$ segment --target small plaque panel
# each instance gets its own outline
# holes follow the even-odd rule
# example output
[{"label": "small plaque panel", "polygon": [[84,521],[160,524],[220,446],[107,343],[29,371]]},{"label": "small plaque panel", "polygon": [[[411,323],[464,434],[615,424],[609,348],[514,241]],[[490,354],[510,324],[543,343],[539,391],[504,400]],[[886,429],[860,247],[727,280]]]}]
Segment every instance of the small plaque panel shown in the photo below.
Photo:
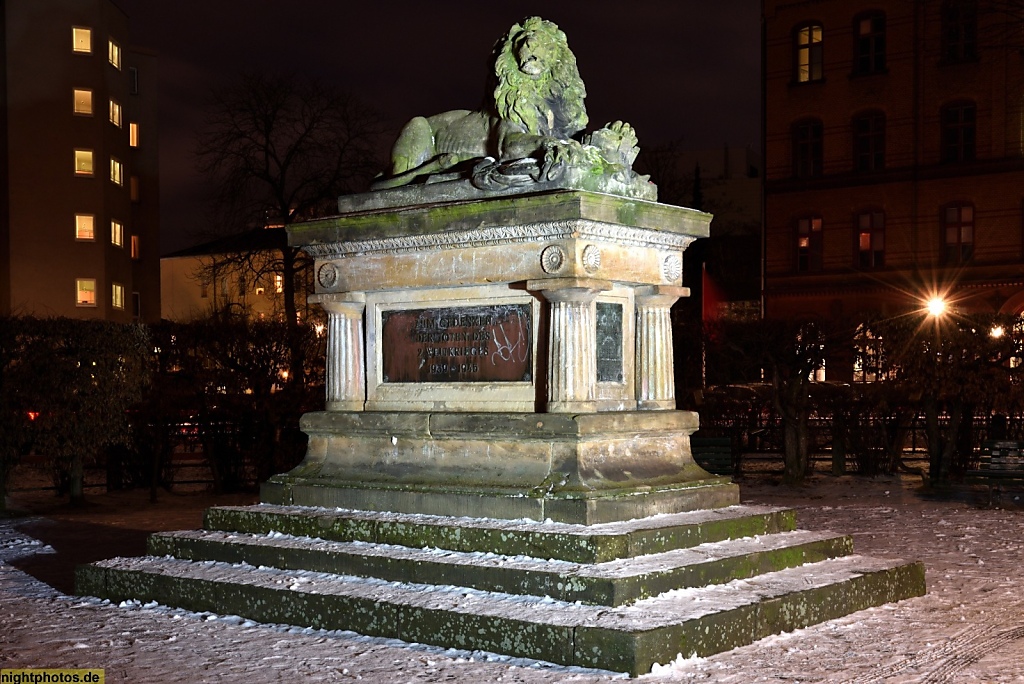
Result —
[{"label": "small plaque panel", "polygon": [[381,348],[384,383],[447,382],[519,382],[532,380],[532,317],[530,303],[383,311],[382,316]]},{"label": "small plaque panel", "polygon": [[614,303],[596,302],[597,381],[601,382],[614,382],[621,383],[623,379],[623,305]]}]

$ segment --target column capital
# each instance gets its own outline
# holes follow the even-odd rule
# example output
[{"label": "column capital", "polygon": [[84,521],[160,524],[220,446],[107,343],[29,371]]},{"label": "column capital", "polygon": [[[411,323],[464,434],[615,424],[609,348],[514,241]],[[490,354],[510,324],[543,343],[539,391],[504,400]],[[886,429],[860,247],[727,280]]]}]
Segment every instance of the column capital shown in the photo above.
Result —
[{"label": "column capital", "polygon": [[362,314],[365,304],[366,295],[362,292],[343,292],[341,293],[321,293],[308,296],[307,301],[312,304],[320,304],[325,311],[335,314],[352,316]]},{"label": "column capital", "polygon": [[526,283],[526,290],[533,292],[541,292],[547,301],[572,301],[584,303],[590,302],[601,292],[610,290],[614,287],[610,281],[585,278],[554,278],[529,280]]},{"label": "column capital", "polygon": [[652,286],[642,286],[634,289],[634,294],[638,305],[647,306],[664,306],[669,307],[679,299],[690,295],[690,288],[686,287],[659,285]]}]

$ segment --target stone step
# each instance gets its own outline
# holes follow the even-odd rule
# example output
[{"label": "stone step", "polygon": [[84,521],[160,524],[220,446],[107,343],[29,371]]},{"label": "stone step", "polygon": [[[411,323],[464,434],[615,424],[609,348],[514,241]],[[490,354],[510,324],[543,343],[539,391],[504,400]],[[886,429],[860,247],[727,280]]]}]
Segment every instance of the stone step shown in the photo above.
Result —
[{"label": "stone step", "polygon": [[394,545],[330,541],[272,533],[265,535],[211,531],[185,531],[154,534],[150,539],[148,552],[155,556],[166,555],[194,561],[211,560],[295,570],[307,570],[422,584],[463,586],[480,590],[547,597],[565,601],[610,606],[624,605],[671,590],[716,584],[852,553],[852,538],[825,532],[796,531],[699,545],[635,558],[589,564],[515,556],[414,548]]},{"label": "stone step", "polygon": [[103,561],[77,569],[77,592],[114,600],[134,599],[158,602],[187,609],[237,615],[257,621],[356,631],[362,634],[441,646],[480,650],[638,675],[650,671],[652,664],[670,662],[677,654],[706,656],[748,644],[769,635],[804,627],[877,605],[925,593],[923,565],[849,556],[717,585],[672,591],[625,606],[610,608],[446,586],[399,583],[332,574],[151,557]]},{"label": "stone step", "polygon": [[418,548],[429,547],[454,551],[492,553],[513,556],[525,556],[582,563],[596,563],[696,546],[704,543],[795,530],[795,511],[776,507],[743,505],[657,516],[630,521],[589,525],[546,522],[467,518],[260,504],[255,506],[217,507],[207,509],[204,526],[208,530],[265,534],[272,532],[337,541],[389,544]]}]

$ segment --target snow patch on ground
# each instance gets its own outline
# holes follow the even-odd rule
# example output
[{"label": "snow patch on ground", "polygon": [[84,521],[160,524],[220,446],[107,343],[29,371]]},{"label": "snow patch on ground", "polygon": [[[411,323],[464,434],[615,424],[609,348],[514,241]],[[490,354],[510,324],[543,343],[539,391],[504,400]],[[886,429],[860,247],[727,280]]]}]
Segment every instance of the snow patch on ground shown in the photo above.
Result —
[{"label": "snow patch on ground", "polygon": [[[764,484],[742,484],[743,498],[756,503],[797,508],[800,528],[852,534],[858,555],[921,560],[927,565],[928,596],[881,607],[771,638],[710,658],[693,658],[684,653],[640,679],[653,682],[839,682],[845,684],[880,682],[1023,682],[1024,674],[1024,511],[973,508],[960,502],[922,500],[906,481],[823,477],[796,491]],[[126,602],[123,608],[95,598],[67,597],[6,563],[30,553],[54,554],[52,548],[19,532],[15,523],[0,523],[0,667],[103,667],[108,682],[219,682],[246,684],[308,680],[322,682],[599,682],[623,678],[615,673],[564,667],[484,653],[453,650],[360,636],[352,633],[256,623],[237,616],[187,612],[150,603]]]}]

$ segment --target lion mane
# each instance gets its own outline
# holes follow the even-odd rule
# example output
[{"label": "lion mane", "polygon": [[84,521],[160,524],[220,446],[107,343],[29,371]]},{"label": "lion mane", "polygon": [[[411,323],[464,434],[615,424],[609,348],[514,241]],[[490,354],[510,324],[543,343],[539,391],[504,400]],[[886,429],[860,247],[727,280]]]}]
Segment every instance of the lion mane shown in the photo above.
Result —
[{"label": "lion mane", "polygon": [[[586,91],[578,70],[575,57],[569,48],[565,33],[555,24],[539,17],[531,17],[518,24],[513,25],[508,34],[496,45],[494,53],[494,74],[497,80],[493,92],[494,105],[497,116],[531,134],[560,139],[568,139],[585,128],[588,118],[584,103]],[[537,79],[529,77],[521,71],[516,51],[527,38],[539,38],[545,53],[543,62],[548,72]]]},{"label": "lion mane", "polygon": [[492,65],[487,92],[490,96],[484,110],[454,110],[427,117],[415,117],[406,124],[393,147],[390,175],[382,175],[372,186],[375,190],[401,186],[432,174],[443,173],[464,163],[489,157],[500,162],[527,158],[544,159],[551,146],[569,141],[586,127],[588,118],[584,104],[586,91],[564,33],[553,23],[537,17],[530,17],[511,28],[506,36],[497,42],[492,53]]}]

